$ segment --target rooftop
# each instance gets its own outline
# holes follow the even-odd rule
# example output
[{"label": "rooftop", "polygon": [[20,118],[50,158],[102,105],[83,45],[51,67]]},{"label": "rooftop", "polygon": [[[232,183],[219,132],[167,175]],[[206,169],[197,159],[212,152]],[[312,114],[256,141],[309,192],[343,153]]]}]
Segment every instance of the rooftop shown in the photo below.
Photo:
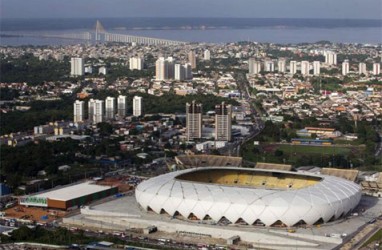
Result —
[{"label": "rooftop", "polygon": [[90,182],[86,182],[74,185],[61,188],[36,195],[34,197],[48,198],[53,200],[57,200],[66,201],[78,198],[84,196],[103,191],[110,189],[110,186],[105,186],[97,185],[92,182],[88,181]]}]

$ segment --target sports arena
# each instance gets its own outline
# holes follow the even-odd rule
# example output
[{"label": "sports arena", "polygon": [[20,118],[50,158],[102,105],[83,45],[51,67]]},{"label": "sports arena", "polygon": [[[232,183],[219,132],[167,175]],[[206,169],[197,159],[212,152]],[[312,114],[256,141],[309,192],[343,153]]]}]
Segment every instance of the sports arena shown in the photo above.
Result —
[{"label": "sports arena", "polygon": [[341,218],[350,213],[358,204],[361,198],[361,188],[353,182],[333,176],[305,174],[276,170],[239,168],[235,167],[202,167],[182,170],[161,175],[145,181],[138,185],[136,189],[136,200],[144,210],[176,217],[193,220],[212,220],[218,223],[225,223],[288,227],[292,226],[321,224]]}]

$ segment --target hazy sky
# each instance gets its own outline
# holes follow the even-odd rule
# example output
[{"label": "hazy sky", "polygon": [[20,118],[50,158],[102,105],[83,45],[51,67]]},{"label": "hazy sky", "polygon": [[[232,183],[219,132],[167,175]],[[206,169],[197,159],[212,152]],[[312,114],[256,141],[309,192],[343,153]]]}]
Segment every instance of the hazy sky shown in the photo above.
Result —
[{"label": "hazy sky", "polygon": [[1,18],[36,18],[59,17],[93,17],[97,18],[106,17],[260,17],[268,17],[275,18],[279,17],[296,18],[353,18],[382,19],[382,0],[0,0]]}]

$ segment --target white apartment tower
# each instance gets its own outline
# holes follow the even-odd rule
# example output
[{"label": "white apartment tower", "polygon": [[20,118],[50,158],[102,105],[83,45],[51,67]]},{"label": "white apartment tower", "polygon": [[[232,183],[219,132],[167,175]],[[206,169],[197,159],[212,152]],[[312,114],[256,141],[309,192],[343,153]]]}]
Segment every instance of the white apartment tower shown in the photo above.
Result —
[{"label": "white apartment tower", "polygon": [[309,61],[302,61],[301,64],[301,73],[303,76],[307,76],[309,75],[310,67]]},{"label": "white apartment tower", "polygon": [[103,122],[104,114],[104,101],[102,100],[96,100],[94,101],[93,118],[93,123],[95,124]]},{"label": "white apartment tower", "polygon": [[107,97],[105,101],[105,117],[107,120],[111,120],[115,118],[115,98],[113,97]]},{"label": "white apartment tower", "polygon": [[124,118],[126,116],[127,104],[127,97],[122,95],[119,95],[117,99],[117,109],[118,117],[120,118]]},{"label": "white apartment tower", "polygon": [[325,63],[328,65],[337,65],[337,54],[335,52],[331,51],[325,51],[324,53],[325,59]]},{"label": "white apartment tower", "polygon": [[188,57],[188,61],[191,65],[191,68],[194,69],[196,68],[196,56],[195,52],[191,50],[190,52],[189,50]]},{"label": "white apartment tower", "polygon": [[210,50],[206,49],[204,52],[204,60],[206,61],[210,61],[211,57],[210,52]]},{"label": "white apartment tower", "polygon": [[183,65],[179,64],[175,64],[174,71],[174,79],[178,81],[188,80],[192,79],[192,74],[191,65],[188,63],[187,63]]},{"label": "white apartment tower", "polygon": [[179,64],[175,64],[174,71],[175,71],[174,74],[174,79],[178,81],[182,81],[185,80],[185,69],[183,65]]},{"label": "white apartment tower", "polygon": [[267,60],[265,61],[264,62],[264,71],[269,72],[274,72],[274,62],[271,60]]},{"label": "white apartment tower", "polygon": [[279,59],[278,62],[278,72],[281,73],[285,73],[286,71],[286,60],[284,59]]},{"label": "white apartment tower", "polygon": [[367,75],[367,70],[366,63],[361,62],[360,64],[359,62],[359,68],[358,72],[361,76],[361,74]]},{"label": "white apartment tower", "polygon": [[71,58],[71,76],[80,76],[84,75],[84,62],[83,58]]},{"label": "white apartment tower", "polygon": [[373,63],[373,75],[379,75],[381,73],[381,69],[379,68],[381,68],[380,63]]},{"label": "white apartment tower", "polygon": [[193,77],[192,73],[192,69],[191,64],[187,63],[183,65],[185,72],[185,79],[187,80],[191,80]]},{"label": "white apartment tower", "polygon": [[349,62],[350,61],[346,60],[342,63],[342,75],[344,75],[344,76],[348,74],[349,74]]},{"label": "white apartment tower", "polygon": [[142,115],[142,97],[138,96],[134,96],[133,101],[133,116],[137,116],[137,117]]},{"label": "white apartment tower", "polygon": [[75,123],[79,122],[83,122],[84,120],[84,116],[85,112],[84,107],[84,102],[82,101],[76,100],[74,103],[74,110],[73,114],[74,114],[73,120]]},{"label": "white apartment tower", "polygon": [[186,104],[186,133],[187,141],[190,141],[196,139],[200,139],[202,134],[202,104],[197,104],[194,100],[191,104],[187,103]]},{"label": "white apartment tower", "polygon": [[249,68],[249,74],[259,74],[261,70],[261,63],[255,60],[257,59],[253,58],[250,58],[248,62]]},{"label": "white apartment tower", "polygon": [[95,101],[94,99],[90,99],[88,103],[88,118],[89,120],[93,120],[94,113],[94,109]]},{"label": "white apartment tower", "polygon": [[215,140],[218,141],[229,141],[231,140],[232,132],[231,133],[232,127],[232,107],[231,105],[227,105],[223,102],[220,104],[215,106]]},{"label": "white apartment tower", "polygon": [[295,61],[290,61],[290,65],[289,70],[290,74],[294,75],[295,74],[297,73],[297,62]]},{"label": "white apartment tower", "polygon": [[156,80],[161,81],[168,79],[168,65],[164,57],[159,57],[155,64],[156,70]]},{"label": "white apartment tower", "polygon": [[129,60],[129,69],[132,70],[142,70],[144,66],[144,59],[141,57],[131,57]]},{"label": "white apartment tower", "polygon": [[320,61],[314,61],[313,64],[313,75],[316,75],[314,76],[320,75]]}]

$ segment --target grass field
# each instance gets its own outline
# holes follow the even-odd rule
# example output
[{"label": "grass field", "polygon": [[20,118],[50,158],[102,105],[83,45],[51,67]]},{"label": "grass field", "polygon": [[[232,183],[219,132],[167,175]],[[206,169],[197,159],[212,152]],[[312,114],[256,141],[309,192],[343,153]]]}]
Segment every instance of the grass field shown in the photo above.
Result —
[{"label": "grass field", "polygon": [[278,144],[277,149],[282,150],[284,153],[291,154],[295,153],[300,154],[317,154],[332,155],[332,154],[336,155],[340,154],[344,155],[350,153],[351,151],[352,150],[348,147],[330,146],[317,146],[297,145],[289,145],[283,144],[285,145],[279,145]]}]

